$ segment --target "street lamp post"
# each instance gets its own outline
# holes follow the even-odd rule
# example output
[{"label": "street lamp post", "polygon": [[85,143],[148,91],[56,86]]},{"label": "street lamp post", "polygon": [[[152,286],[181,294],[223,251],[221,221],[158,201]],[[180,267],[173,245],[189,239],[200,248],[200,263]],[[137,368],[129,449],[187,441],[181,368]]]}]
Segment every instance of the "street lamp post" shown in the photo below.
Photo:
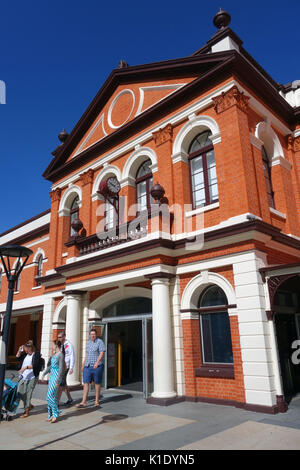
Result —
[{"label": "street lamp post", "polygon": [[[4,245],[0,247],[0,256],[8,282],[8,288],[6,310],[2,334],[0,338],[1,344],[0,353],[1,351],[0,364],[0,415],[1,413],[1,408],[6,367],[9,335],[13,298],[15,286],[18,279],[29,257],[33,252],[29,248],[17,245]],[[2,416],[1,414],[0,419],[1,421]]]}]

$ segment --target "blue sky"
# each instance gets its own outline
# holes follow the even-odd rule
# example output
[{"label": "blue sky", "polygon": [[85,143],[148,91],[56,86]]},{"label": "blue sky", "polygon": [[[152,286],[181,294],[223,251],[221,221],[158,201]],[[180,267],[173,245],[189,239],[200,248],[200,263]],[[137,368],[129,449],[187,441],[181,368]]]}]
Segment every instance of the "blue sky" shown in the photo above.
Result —
[{"label": "blue sky", "polygon": [[0,104],[0,196],[1,204],[0,233],[49,208],[50,204],[49,192],[52,185],[41,176],[52,158],[51,153],[59,143],[57,136],[63,127],[70,132],[112,70],[117,67],[121,58],[131,65],[141,64],[187,56],[205,44],[217,32],[211,20],[220,7],[228,11],[232,18],[230,27],[243,39],[245,49],[257,60],[276,81],[284,84],[300,78],[299,52],[300,34],[299,24],[300,8],[299,0],[276,1],[262,0],[190,1],[153,0],[149,2],[116,0],[109,2],[68,0],[58,1],[16,0],[12,2],[2,2],[0,12],[0,79],[6,83],[6,105]]}]

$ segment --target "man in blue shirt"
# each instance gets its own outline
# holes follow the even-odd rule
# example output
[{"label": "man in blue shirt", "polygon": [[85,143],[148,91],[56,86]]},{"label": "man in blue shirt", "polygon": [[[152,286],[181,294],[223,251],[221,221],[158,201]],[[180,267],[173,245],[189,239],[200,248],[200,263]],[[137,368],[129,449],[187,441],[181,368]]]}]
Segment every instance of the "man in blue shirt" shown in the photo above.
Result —
[{"label": "man in blue shirt", "polygon": [[76,405],[79,409],[80,408],[86,407],[86,403],[88,395],[89,389],[89,382],[90,384],[93,380],[95,384],[95,407],[99,407],[99,400],[102,378],[104,366],[103,357],[106,350],[104,343],[100,338],[97,338],[97,333],[93,328],[90,332],[90,339],[88,342],[86,349],[86,354],[82,366],[83,379],[84,387],[82,402]]}]

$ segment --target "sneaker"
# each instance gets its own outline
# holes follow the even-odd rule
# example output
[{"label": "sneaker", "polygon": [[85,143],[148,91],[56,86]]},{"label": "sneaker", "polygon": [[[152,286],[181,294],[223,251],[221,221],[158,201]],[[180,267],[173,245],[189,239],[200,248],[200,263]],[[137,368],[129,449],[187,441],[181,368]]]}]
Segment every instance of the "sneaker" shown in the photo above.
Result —
[{"label": "sneaker", "polygon": [[69,399],[71,400],[67,400],[64,404],[64,406],[68,406],[72,404],[73,404],[73,399]]}]

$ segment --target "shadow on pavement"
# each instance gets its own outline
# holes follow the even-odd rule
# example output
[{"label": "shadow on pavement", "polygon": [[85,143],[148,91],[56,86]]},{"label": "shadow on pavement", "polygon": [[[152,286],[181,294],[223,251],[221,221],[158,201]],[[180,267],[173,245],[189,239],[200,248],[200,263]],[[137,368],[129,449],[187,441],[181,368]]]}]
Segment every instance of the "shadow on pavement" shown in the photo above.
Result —
[{"label": "shadow on pavement", "polygon": [[[102,417],[100,421],[97,423],[81,429],[57,439],[41,444],[30,449],[28,450],[36,450],[41,449],[50,445],[58,442],[63,441],[80,433],[87,431],[107,422],[115,421],[119,421],[128,418],[128,416],[126,415],[118,414],[114,415],[110,414],[111,415],[106,415]],[[87,409],[88,410],[93,411],[93,409],[85,408],[81,409],[80,413],[84,412],[85,414]],[[75,414],[78,415],[78,413]],[[70,416],[69,414],[68,417]]]},{"label": "shadow on pavement", "polygon": [[[60,421],[76,416],[96,411],[101,409],[101,404],[106,404],[112,402],[117,402],[126,400],[132,398],[132,394],[124,394],[105,398],[100,399],[100,407],[95,408],[92,402],[90,406],[89,404],[84,408],[76,408],[72,411],[66,414],[64,414],[65,411],[70,410],[74,406],[82,400],[79,399],[73,401],[73,406],[60,406],[59,408],[62,412],[62,413],[59,419]],[[33,410],[30,413],[29,417],[41,414],[47,414],[47,403],[40,405],[35,405]],[[19,419],[22,412],[19,407],[17,415],[12,415],[12,419]]]}]

